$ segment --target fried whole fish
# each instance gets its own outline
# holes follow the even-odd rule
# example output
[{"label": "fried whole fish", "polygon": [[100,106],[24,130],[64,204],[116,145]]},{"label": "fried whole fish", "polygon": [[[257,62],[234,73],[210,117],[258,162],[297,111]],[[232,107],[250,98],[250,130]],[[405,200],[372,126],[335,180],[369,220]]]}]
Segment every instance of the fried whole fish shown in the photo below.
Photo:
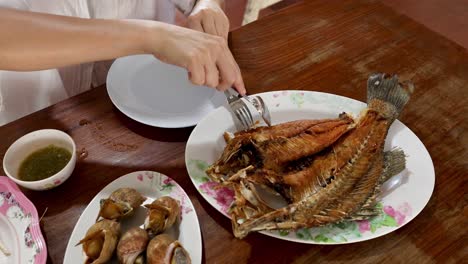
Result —
[{"label": "fried whole fish", "polygon": [[[211,179],[232,187],[235,192],[235,200],[230,213],[235,237],[242,238],[254,231],[281,229],[294,229],[319,226],[330,223],[348,220],[365,219],[375,214],[375,205],[380,185],[393,174],[405,168],[403,151],[383,152],[384,143],[390,126],[399,115],[408,101],[413,90],[413,85],[408,82],[401,84],[396,76],[390,77],[383,74],[374,74],[368,79],[367,90],[368,107],[362,112],[357,122],[344,113],[338,119],[294,121],[267,128],[258,128],[236,134],[234,138],[225,137],[227,145],[220,159],[206,170]],[[284,197],[287,204],[279,208],[275,208],[265,202],[259,192],[265,188]]]}]

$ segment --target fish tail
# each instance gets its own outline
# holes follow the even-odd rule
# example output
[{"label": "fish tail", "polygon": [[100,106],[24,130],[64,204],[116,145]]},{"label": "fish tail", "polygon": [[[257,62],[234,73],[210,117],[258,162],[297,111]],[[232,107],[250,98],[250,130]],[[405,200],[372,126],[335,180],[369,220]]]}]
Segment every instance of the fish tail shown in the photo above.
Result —
[{"label": "fish tail", "polygon": [[382,175],[380,181],[382,183],[386,181],[393,176],[403,171],[406,167],[406,156],[403,150],[402,150],[398,148],[393,150],[384,152],[384,167]]},{"label": "fish tail", "polygon": [[393,120],[397,118],[409,100],[414,90],[414,86],[410,81],[399,83],[397,75],[391,76],[380,73],[376,74],[373,74],[369,77],[367,87],[367,101],[370,109],[374,110],[380,113],[385,117],[393,121]]}]

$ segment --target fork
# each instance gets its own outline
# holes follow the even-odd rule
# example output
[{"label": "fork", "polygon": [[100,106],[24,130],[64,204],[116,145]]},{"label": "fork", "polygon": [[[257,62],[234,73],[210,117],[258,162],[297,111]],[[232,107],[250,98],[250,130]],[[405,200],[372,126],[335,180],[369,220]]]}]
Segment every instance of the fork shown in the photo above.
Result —
[{"label": "fork", "polygon": [[256,109],[267,126],[271,126],[271,118],[269,110],[264,101],[261,97],[257,95],[258,96],[245,96],[244,98],[252,104]]},{"label": "fork", "polygon": [[243,127],[244,130],[248,130],[250,128],[254,125],[254,122],[252,114],[249,109],[247,104],[241,99],[246,99],[249,103],[250,101],[243,96],[240,96],[234,89],[230,88],[224,92],[231,110],[235,115],[240,122]]}]

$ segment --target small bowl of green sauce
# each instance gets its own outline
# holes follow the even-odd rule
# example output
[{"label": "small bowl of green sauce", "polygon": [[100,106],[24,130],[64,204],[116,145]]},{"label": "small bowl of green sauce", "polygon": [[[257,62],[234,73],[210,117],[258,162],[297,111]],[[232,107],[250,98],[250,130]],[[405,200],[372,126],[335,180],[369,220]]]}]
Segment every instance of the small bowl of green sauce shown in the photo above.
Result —
[{"label": "small bowl of green sauce", "polygon": [[11,145],[5,154],[3,161],[3,168],[8,177],[21,186],[33,190],[45,190],[53,188],[61,184],[70,177],[74,169],[76,161],[76,147],[72,138],[67,134],[59,130],[51,129],[45,129],[32,132],[21,137]]}]

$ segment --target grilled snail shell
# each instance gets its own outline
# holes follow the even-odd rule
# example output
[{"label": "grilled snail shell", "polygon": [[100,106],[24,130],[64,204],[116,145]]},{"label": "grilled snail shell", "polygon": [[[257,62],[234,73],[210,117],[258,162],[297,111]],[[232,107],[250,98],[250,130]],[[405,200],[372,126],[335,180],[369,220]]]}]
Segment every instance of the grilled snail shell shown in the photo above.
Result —
[{"label": "grilled snail shell", "polygon": [[120,263],[127,264],[132,264],[136,262],[136,260],[146,248],[148,244],[149,240],[148,235],[146,231],[138,227],[134,227],[125,232],[122,236],[117,246],[117,255]]},{"label": "grilled snail shell", "polygon": [[180,214],[180,207],[178,201],[172,198],[167,196],[163,196],[154,201],[150,204],[144,205],[149,209],[147,219],[146,217],[144,226],[148,233],[152,236],[159,234],[163,232],[169,228],[175,223],[178,218]]},{"label": "grilled snail shell", "polygon": [[100,210],[96,220],[98,220],[100,217],[111,220],[120,220],[121,218],[132,214],[133,210],[139,207],[146,199],[139,192],[132,188],[119,188],[112,193],[107,199],[102,199],[100,202]]},{"label": "grilled snail shell", "polygon": [[169,235],[165,234],[160,234],[151,240],[148,246],[146,255],[148,264],[190,264],[191,260],[189,255],[187,251],[183,248],[179,241],[172,239]]},{"label": "grilled snail shell", "polygon": [[77,245],[82,244],[83,250],[88,258],[86,262],[87,263],[99,264],[108,262],[111,258],[116,247],[118,239],[120,232],[120,223],[110,220],[102,219],[90,227],[85,236]]}]

